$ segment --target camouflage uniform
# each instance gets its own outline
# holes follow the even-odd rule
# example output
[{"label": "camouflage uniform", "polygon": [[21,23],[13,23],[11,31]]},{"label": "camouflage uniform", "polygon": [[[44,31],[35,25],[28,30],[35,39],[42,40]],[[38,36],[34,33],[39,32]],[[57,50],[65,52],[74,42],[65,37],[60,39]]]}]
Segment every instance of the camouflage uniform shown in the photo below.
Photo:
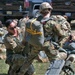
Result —
[{"label": "camouflage uniform", "polygon": [[64,37],[61,37],[55,36],[55,41],[58,42],[62,47],[63,45],[63,44],[66,40],[70,34],[71,32],[71,28],[70,24],[63,16],[59,15],[53,15],[50,17],[54,19],[52,20],[55,20],[58,24],[62,25],[61,26],[62,31],[63,29]]},{"label": "camouflage uniform", "polygon": [[[52,41],[57,42],[59,41],[59,37],[61,37],[60,40],[62,37],[65,37],[65,35],[64,35],[63,30],[61,28],[60,24],[56,22],[54,19],[47,21],[46,24],[44,25],[44,31],[45,33],[44,33],[46,40],[50,35]],[[49,58],[52,60],[53,58],[54,57],[54,59],[58,59],[59,58],[63,59],[64,57],[62,57],[61,53],[60,53],[54,48],[54,45],[50,42],[50,40],[47,41],[43,44],[48,47],[48,44],[50,46],[50,50],[49,51],[51,51],[52,53],[51,54],[48,54],[49,52],[47,51],[47,49],[45,50],[46,54],[48,54]],[[54,53],[54,52],[56,53],[55,58],[53,54],[53,57],[52,57],[52,53]],[[58,41],[56,41],[56,36],[58,37]],[[50,42],[50,44],[48,42]],[[66,55],[63,53],[64,55]],[[47,53],[48,52],[48,53]],[[51,56],[50,56],[51,55]],[[59,55],[59,56],[58,56]]]},{"label": "camouflage uniform", "polygon": [[[50,39],[47,40],[46,39],[44,43],[42,47],[43,48],[35,47],[32,46],[30,55],[25,63],[26,64],[22,67],[20,68],[23,69],[25,68],[23,67],[28,67],[33,61],[37,56],[40,50],[44,50],[48,57],[50,61],[56,59],[60,58],[61,59],[65,59],[66,58],[66,54],[64,52],[60,53],[59,54],[58,56],[58,52],[54,47],[50,40]],[[58,27],[60,27],[60,25],[54,21],[53,20],[49,20],[49,22],[48,20],[44,26],[43,24],[43,26],[45,30],[44,29],[45,39],[49,38],[48,37],[48,36],[53,36],[51,35],[56,33],[59,37],[60,34],[60,36],[64,36],[63,31],[59,28],[58,30]],[[26,68],[25,70],[21,70],[18,75],[23,75],[21,74],[26,72]],[[52,38],[53,38],[54,37],[52,37]],[[64,56],[65,56],[65,57],[64,58]]]},{"label": "camouflage uniform", "polygon": [[[19,32],[18,38],[15,37],[8,33],[5,35],[4,40],[3,40],[6,47],[6,52],[7,58],[6,59],[6,63],[10,65],[11,69],[9,74],[12,75],[17,75],[15,73],[22,65],[27,58],[28,56],[27,57],[26,53],[24,53],[26,49],[27,48],[23,48],[25,47],[21,44],[22,38],[23,40],[22,36],[23,36],[21,32],[21,29],[17,27],[18,28],[18,32]],[[29,65],[29,71],[27,68],[27,72],[29,72],[25,75],[29,74],[27,75],[32,75],[32,74],[34,71],[32,64],[30,67]],[[29,48],[29,47],[28,46],[28,48]]]},{"label": "camouflage uniform", "polygon": [[[38,20],[43,24],[44,34],[45,39],[44,43],[42,47],[38,47],[40,46],[36,47],[32,46],[31,51],[31,52],[30,56],[29,56],[27,61],[26,61],[24,66],[20,68],[23,69],[23,67],[28,67],[33,61],[37,56],[40,50],[44,50],[48,57],[50,61],[56,59],[65,59],[67,56],[65,52],[63,52],[59,53],[59,51],[55,49],[53,44],[51,43],[50,39],[55,37],[52,36],[55,34],[58,36],[63,37],[65,36],[62,29],[61,28],[60,24],[54,20],[52,18],[51,20],[49,15],[49,18],[43,18],[45,17],[41,16],[36,19]],[[21,70],[18,74],[19,75],[23,75],[21,74],[26,72],[26,68],[25,70]],[[50,5],[48,8],[49,3],[47,6],[47,8],[53,9],[52,8]],[[45,7],[46,5],[42,3],[41,5],[43,4]],[[42,8],[40,5],[40,9],[42,9]],[[44,13],[41,11],[40,11],[40,12]],[[49,40],[48,38],[49,36]],[[46,12],[46,11],[45,10],[45,12]],[[37,39],[36,38],[36,40],[37,40]]]}]

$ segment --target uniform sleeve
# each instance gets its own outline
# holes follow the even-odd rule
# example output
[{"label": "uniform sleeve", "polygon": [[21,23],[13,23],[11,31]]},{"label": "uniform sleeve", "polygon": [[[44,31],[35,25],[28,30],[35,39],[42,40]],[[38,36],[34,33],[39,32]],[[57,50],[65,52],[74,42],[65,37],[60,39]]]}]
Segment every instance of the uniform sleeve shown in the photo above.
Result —
[{"label": "uniform sleeve", "polygon": [[61,29],[61,25],[56,22],[52,20],[51,20],[47,22],[45,26],[45,30],[50,33],[54,33],[58,35],[59,36],[64,36],[63,30]]},{"label": "uniform sleeve", "polygon": [[53,24],[53,30],[57,35],[63,37],[61,36],[65,36],[65,32],[64,34],[62,27],[61,29],[61,25],[55,22]]},{"label": "uniform sleeve", "polygon": [[20,42],[16,42],[13,38],[9,37],[7,37],[4,39],[4,43],[7,49],[10,49],[15,51],[13,52],[18,52],[23,51],[21,50],[25,47],[20,44],[18,43]]}]

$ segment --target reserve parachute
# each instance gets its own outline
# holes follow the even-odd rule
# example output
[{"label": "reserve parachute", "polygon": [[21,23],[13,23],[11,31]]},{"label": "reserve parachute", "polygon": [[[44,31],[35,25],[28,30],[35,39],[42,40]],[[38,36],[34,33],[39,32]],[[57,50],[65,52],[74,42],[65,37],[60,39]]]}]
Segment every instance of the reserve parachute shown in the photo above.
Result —
[{"label": "reserve parachute", "polygon": [[37,18],[31,18],[33,19],[29,19],[26,24],[26,38],[25,38],[27,42],[34,46],[38,46],[36,47],[40,46],[40,48],[43,44],[44,42],[44,38],[43,25],[39,22],[41,21],[37,21]]}]

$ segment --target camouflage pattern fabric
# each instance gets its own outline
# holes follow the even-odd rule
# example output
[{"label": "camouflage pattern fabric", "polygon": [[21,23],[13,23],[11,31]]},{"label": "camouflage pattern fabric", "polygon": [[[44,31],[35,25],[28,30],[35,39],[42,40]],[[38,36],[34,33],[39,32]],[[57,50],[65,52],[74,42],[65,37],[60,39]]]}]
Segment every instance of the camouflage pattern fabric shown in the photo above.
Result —
[{"label": "camouflage pattern fabric", "polygon": [[[45,35],[50,35],[53,34],[55,32],[55,34],[57,34],[58,36],[64,36],[63,31],[61,30],[61,28],[60,28],[60,24],[57,23],[57,22],[55,22],[54,20],[50,20],[48,22],[46,22],[46,24],[44,25],[44,28],[46,33]],[[53,31],[55,31],[53,32]]]},{"label": "camouflage pattern fabric", "polygon": [[[21,59],[16,58],[18,57],[13,54],[22,54],[22,53],[24,46],[23,47],[20,43],[22,40],[21,29],[18,28],[18,32],[19,32],[18,38],[14,37],[8,33],[5,35],[4,40],[3,40],[6,47],[6,51],[7,49],[6,54],[7,56],[6,63],[10,65],[14,64],[15,60],[19,60],[17,61],[17,65],[18,63],[22,58],[21,56],[22,56],[23,55],[18,55],[19,58],[21,57],[21,58]],[[12,59],[15,58],[14,60]],[[16,41],[16,39],[17,39],[17,40]],[[20,40],[20,41],[19,42],[19,40]],[[15,56],[15,57],[14,58],[14,56]],[[16,63],[15,62],[15,64],[16,64]]]},{"label": "camouflage pattern fabric", "polygon": [[23,18],[19,20],[18,25],[22,30],[23,37],[25,34],[24,35],[26,26],[27,19],[25,18]]},{"label": "camouflage pattern fabric", "polygon": [[[49,20],[43,25],[44,29],[45,39],[46,39],[48,40],[43,41],[45,42],[44,43],[42,47],[41,48],[37,47],[33,46],[35,47],[32,46],[31,48],[31,52],[29,56],[28,55],[28,59],[25,59],[25,61],[22,67],[21,66],[19,73],[18,71],[18,75],[24,75],[28,69],[28,68],[33,61],[37,56],[40,50],[44,50],[48,57],[50,61],[56,59],[58,59],[56,58],[60,56],[57,54],[59,54],[58,50],[55,49],[53,44],[51,43],[50,39],[49,39],[46,38],[49,36],[52,38],[54,38],[53,35],[55,35],[59,36],[64,37],[64,35],[63,30],[60,29],[61,25],[60,27],[60,24],[59,24],[53,20]],[[61,54],[60,59],[62,55],[63,54]],[[66,58],[66,53],[65,56]],[[43,20],[43,19],[42,18],[42,20]],[[42,21],[41,22],[42,24]],[[64,57],[64,54],[63,55]]]},{"label": "camouflage pattern fabric", "polygon": [[[45,37],[47,39],[49,35],[49,37],[51,37],[52,39],[51,39],[52,41],[57,42],[60,44],[61,47],[68,37],[70,32],[70,24],[66,21],[66,19],[63,17],[62,16],[55,16],[59,18],[55,20],[55,19],[53,19],[46,22],[46,24],[44,25],[44,29],[45,29],[45,35],[46,37]],[[55,59],[59,59],[62,58],[62,59],[65,59],[67,57],[67,54],[65,52],[59,52],[56,49],[51,49],[51,43],[49,47],[50,47],[50,49],[48,48],[49,50],[48,51],[50,52],[49,50],[51,50],[54,53],[53,51],[55,51],[57,53],[55,56],[55,58],[54,55],[51,58],[53,58],[54,57]],[[67,31],[65,30],[66,27]],[[47,44],[45,44],[45,47]],[[52,53],[50,55],[52,55]],[[45,53],[48,54],[48,53]],[[65,55],[65,58],[64,58]],[[49,56],[47,55],[47,56]],[[51,18],[52,18],[52,17]],[[47,49],[46,49],[47,50]]]},{"label": "camouflage pattern fabric", "polygon": [[[28,58],[22,56],[22,55],[19,54],[15,54],[13,55],[12,62],[13,62],[11,69],[9,73],[10,75],[16,75],[17,73],[16,73],[16,70],[18,72],[19,70],[21,70],[22,73],[23,71],[25,72],[24,69],[26,69],[26,73],[24,73],[25,74],[21,73],[21,75],[23,74],[23,75],[32,75],[34,71],[34,68],[32,64],[30,64],[28,68],[23,66],[23,68],[20,69],[20,67],[22,67],[23,64],[24,64],[25,60],[27,60]],[[17,57],[15,58],[15,57]],[[27,64],[26,64],[27,65]]]},{"label": "camouflage pattern fabric", "polygon": [[[18,38],[14,37],[8,33],[9,34],[6,34],[4,38],[4,42],[6,47],[6,49],[10,49],[14,51],[15,54],[15,50],[18,51],[22,50],[22,47],[25,47],[21,45],[23,44],[19,43],[22,41],[23,38],[22,37],[21,30],[19,28],[18,30],[19,33]],[[20,42],[18,42],[19,40]]]},{"label": "camouflage pattern fabric", "polygon": [[[66,53],[62,52],[61,54],[60,52],[58,56],[58,51],[55,49],[54,48],[51,44],[50,41],[46,41],[48,42],[45,42],[43,48],[41,50],[44,50],[47,55],[49,59],[49,61],[51,61],[55,59],[59,59],[57,58],[61,59],[65,59],[66,57]],[[28,56],[28,60],[27,58],[23,65],[20,69],[20,72],[19,70],[18,75],[24,75],[25,72],[26,74],[27,69],[25,69],[27,68],[29,67],[29,66],[37,56],[40,50],[39,49],[35,47],[32,47],[31,52],[32,53]],[[26,68],[25,68],[24,67],[26,67]]]},{"label": "camouflage pattern fabric", "polygon": [[59,39],[55,42],[60,42],[58,43],[62,46],[65,41],[66,41],[68,37],[71,33],[71,28],[70,24],[63,16],[59,15],[52,15],[51,18],[54,18],[52,19],[60,25],[60,29],[63,31],[64,35],[64,37],[59,37]]},{"label": "camouflage pattern fabric", "polygon": [[72,30],[71,29],[69,22],[66,20],[67,19],[60,15],[52,15],[51,17],[57,22],[64,27],[61,27],[65,29],[66,28],[67,29],[68,27],[68,30]]},{"label": "camouflage pattern fabric", "polygon": [[[6,47],[6,57],[7,55],[6,59],[6,63],[10,65],[11,67],[10,75],[15,75],[17,70],[21,67],[25,60],[26,59],[27,59],[26,55],[24,55],[28,53],[24,53],[27,51],[24,51],[28,49],[26,47],[24,50],[25,45],[24,47],[21,43],[23,38],[22,36],[23,36],[21,32],[21,30],[22,29],[18,28],[18,32],[19,32],[18,38],[12,36],[11,34],[7,33],[4,38],[4,40],[3,40]],[[33,74],[34,70],[33,72],[32,68],[29,70],[27,69],[28,72],[32,72]],[[28,48],[29,48],[29,47],[28,46]],[[30,66],[30,65],[29,64],[29,66]]]},{"label": "camouflage pattern fabric", "polygon": [[18,26],[22,28],[23,26],[24,28],[26,21],[27,23],[27,19],[25,18],[23,18],[19,20]]},{"label": "camouflage pattern fabric", "polygon": [[[32,45],[31,50],[31,52],[29,56],[28,55],[28,60],[27,58],[23,65],[20,69],[20,72],[19,70],[18,75],[24,75],[25,72],[26,74],[27,69],[29,66],[38,55],[38,54],[40,50],[41,49],[37,47],[33,47]],[[49,53],[49,55],[50,55],[50,54]]]},{"label": "camouflage pattern fabric", "polygon": [[[32,46],[32,48],[31,48],[31,54],[28,56],[28,58],[24,64],[23,67],[20,68],[23,69],[24,67],[28,67],[33,61],[36,58],[40,50],[44,50],[47,55],[49,59],[51,61],[51,60],[57,59],[57,57],[59,57],[58,55],[58,50],[55,49],[53,44],[50,42],[50,39],[46,40],[44,42],[43,46],[41,48],[34,46],[34,47]],[[55,26],[59,24],[52,20],[47,21],[43,26],[44,27],[44,34],[45,34],[45,38],[47,38],[47,36],[51,36],[51,35],[56,33],[58,36],[64,36],[63,31],[58,26]],[[23,75],[28,70],[26,68],[24,70],[19,71],[18,75]],[[54,29],[57,28],[57,30]],[[60,58],[61,58],[61,55]],[[60,26],[60,25],[59,25]],[[66,54],[65,54],[66,55]],[[64,56],[64,55],[63,55]],[[66,57],[66,56],[65,57]]]},{"label": "camouflage pattern fabric", "polygon": [[9,73],[11,75],[16,75],[16,71],[19,70],[19,69],[24,62],[25,61],[25,57],[19,54],[13,54],[12,59],[13,64],[11,65],[11,69]]},{"label": "camouflage pattern fabric", "polygon": [[52,15],[51,17],[59,24],[61,25],[61,29],[62,29],[66,32],[65,36],[67,33],[67,36],[69,32],[70,33],[71,32],[71,28],[70,24],[63,16],[59,15]]}]

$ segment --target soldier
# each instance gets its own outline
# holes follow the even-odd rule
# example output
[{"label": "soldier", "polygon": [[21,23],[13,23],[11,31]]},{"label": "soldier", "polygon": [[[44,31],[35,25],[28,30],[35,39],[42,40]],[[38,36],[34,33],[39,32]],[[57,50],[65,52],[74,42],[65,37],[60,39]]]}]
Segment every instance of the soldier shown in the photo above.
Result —
[{"label": "soldier", "polygon": [[[22,37],[21,29],[18,27],[17,26],[15,22],[13,20],[9,19],[10,20],[7,20],[5,25],[7,28],[8,33],[5,35],[4,40],[3,40],[6,47],[6,57],[7,55],[6,59],[6,63],[9,64],[10,68],[9,69],[9,75],[16,75],[16,71],[19,71],[20,67],[21,67],[25,60],[26,58],[27,60],[27,55],[24,53],[25,51],[24,52],[25,48],[23,47],[26,47],[22,45],[21,42],[23,38]],[[29,66],[29,70],[26,70],[28,71],[24,74],[27,75],[32,75],[34,73],[34,69],[33,65],[31,65]]]},{"label": "soldier", "polygon": [[[36,58],[40,50],[44,50],[46,53],[49,59],[49,61],[57,59],[66,59],[67,55],[65,52],[58,53],[60,52],[58,51],[54,48],[54,46],[51,42],[51,38],[55,38],[51,36],[53,36],[53,34],[55,34],[59,37],[64,37],[63,30],[61,28],[59,23],[58,23],[54,20],[50,18],[51,12],[53,8],[52,7],[49,3],[45,2],[43,2],[40,6],[40,10],[41,16],[40,16],[36,19],[41,22],[43,24],[44,34],[44,39],[45,37],[44,43],[42,47],[38,47],[40,46],[36,47],[32,46],[31,51],[31,52],[30,56],[29,56],[27,61],[24,63],[28,65],[24,65],[24,66],[20,68],[23,69],[25,68],[23,67],[27,67],[33,62],[34,58]],[[18,75],[24,75],[25,71],[26,73],[26,68],[23,72],[23,70],[19,71]],[[24,41],[23,42],[24,44]]]},{"label": "soldier", "polygon": [[[50,15],[51,15],[51,10],[54,9],[47,2],[45,2],[40,5],[40,12],[43,15],[43,19],[41,20],[42,23],[44,23],[44,20],[46,20],[46,19],[51,19],[47,21],[46,23],[44,24],[44,31],[46,32],[44,33],[45,37],[47,39],[49,35],[52,38],[52,41],[57,42],[54,40],[55,37],[54,37],[54,35],[58,36],[58,38],[61,37],[62,38],[62,37],[65,37],[65,33],[63,33],[63,29],[61,28],[60,23],[57,22],[57,21],[54,20],[54,19],[50,18]],[[59,57],[58,56],[57,52],[55,51],[56,52],[55,58],[61,58],[62,59],[64,58],[65,59],[66,58],[66,54],[62,52],[62,54],[61,53],[59,53]],[[48,41],[44,43],[44,45],[47,45]],[[45,50],[46,54],[48,53]],[[51,55],[51,59],[53,59]],[[50,52],[52,49],[50,49]],[[65,58],[63,56],[65,56]],[[64,55],[62,56],[62,55]],[[50,40],[50,39],[49,39]],[[58,40],[59,40],[59,39]],[[46,43],[46,44],[45,43]],[[55,49],[54,49],[55,50]],[[52,55],[52,54],[51,54]],[[50,56],[49,56],[50,57]]]}]

